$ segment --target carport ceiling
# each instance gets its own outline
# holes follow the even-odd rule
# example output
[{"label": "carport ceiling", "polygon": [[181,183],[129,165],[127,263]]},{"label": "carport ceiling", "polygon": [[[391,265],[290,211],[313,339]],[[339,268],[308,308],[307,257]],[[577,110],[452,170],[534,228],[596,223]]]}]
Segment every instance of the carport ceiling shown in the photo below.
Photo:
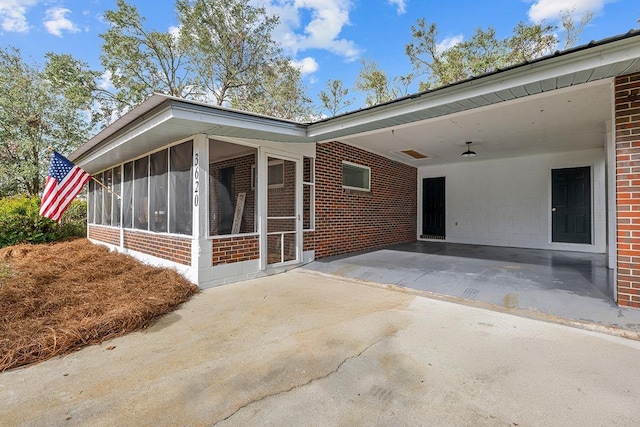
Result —
[{"label": "carport ceiling", "polygon": [[[477,161],[603,147],[606,140],[606,123],[612,119],[611,79],[607,79],[510,101],[401,126],[340,138],[340,141],[416,166],[423,166],[464,161]],[[409,149],[428,155],[429,159],[415,160],[397,152]],[[473,141],[472,149],[479,154],[470,159],[461,158],[461,153],[466,150],[466,141]]]}]

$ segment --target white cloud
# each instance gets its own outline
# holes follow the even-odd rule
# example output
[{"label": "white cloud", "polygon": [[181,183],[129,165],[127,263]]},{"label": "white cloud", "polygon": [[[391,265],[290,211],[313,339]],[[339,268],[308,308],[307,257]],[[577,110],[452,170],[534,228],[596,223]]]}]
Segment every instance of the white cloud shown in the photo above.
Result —
[{"label": "white cloud", "polygon": [[404,0],[388,0],[388,4],[389,3],[393,5],[396,5],[398,15],[403,14],[406,12],[406,1]]},{"label": "white cloud", "polygon": [[98,80],[98,87],[104,90],[111,91],[115,90],[115,88],[113,84],[112,79],[113,74],[110,70],[106,70],[100,77]]},{"label": "white cloud", "polygon": [[60,37],[62,37],[62,31],[66,31],[74,33],[80,31],[79,27],[67,18],[66,15],[71,12],[69,9],[59,7],[55,7],[46,10],[45,15],[44,26],[50,34]]},{"label": "white cloud", "polygon": [[552,21],[558,21],[563,12],[571,12],[575,16],[580,16],[588,11],[595,13],[599,12],[603,7],[606,2],[611,0],[536,0],[528,11],[528,15],[531,21],[538,23],[543,20]]},{"label": "white cloud", "polygon": [[10,32],[28,32],[30,27],[25,16],[28,8],[36,5],[38,0],[0,0],[0,28],[5,31]]},{"label": "white cloud", "polygon": [[316,62],[314,58],[306,57],[301,60],[297,61],[297,60],[292,61],[291,64],[293,67],[297,68],[301,71],[302,75],[306,75],[311,74],[317,71],[319,67],[318,63]]},{"label": "white cloud", "polygon": [[280,25],[274,32],[274,37],[289,51],[295,56],[299,52],[308,49],[323,49],[341,56],[351,61],[357,59],[361,52],[354,41],[339,37],[342,29],[349,24],[349,15],[352,5],[350,0],[263,0],[259,3],[264,5],[268,13],[277,15],[280,19]]},{"label": "white cloud", "polygon": [[455,36],[447,37],[441,41],[441,42],[436,45],[436,51],[440,53],[441,53],[446,50],[449,49],[462,42],[464,38],[464,36],[460,34]]}]

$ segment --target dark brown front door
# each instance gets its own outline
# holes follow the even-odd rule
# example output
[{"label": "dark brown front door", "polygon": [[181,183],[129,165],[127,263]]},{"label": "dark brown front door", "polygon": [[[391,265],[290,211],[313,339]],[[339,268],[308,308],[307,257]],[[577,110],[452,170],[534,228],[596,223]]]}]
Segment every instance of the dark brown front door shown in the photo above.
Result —
[{"label": "dark brown front door", "polygon": [[439,177],[437,178],[427,178],[423,179],[423,193],[422,206],[423,217],[421,238],[445,239],[445,232],[445,177]]},{"label": "dark brown front door", "polygon": [[591,235],[591,190],[590,167],[579,167],[575,168],[557,169],[552,170],[552,242],[581,243],[591,244],[592,240]]}]

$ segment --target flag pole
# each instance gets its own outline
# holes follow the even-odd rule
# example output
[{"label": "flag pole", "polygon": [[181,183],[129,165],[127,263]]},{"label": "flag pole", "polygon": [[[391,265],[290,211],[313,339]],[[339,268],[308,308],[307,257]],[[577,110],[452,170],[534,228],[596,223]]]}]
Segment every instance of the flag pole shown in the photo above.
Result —
[{"label": "flag pole", "polygon": [[119,199],[121,199],[121,196],[116,193],[110,188],[92,176],[91,179],[101,186],[107,191],[114,195],[115,196]]},{"label": "flag pole", "polygon": [[[110,188],[100,181],[95,178],[96,177],[91,176],[91,179],[94,181],[106,190],[115,196],[119,199],[121,199],[121,196],[116,193]],[[50,152],[53,152],[54,150],[52,146],[49,146],[48,148]]]}]

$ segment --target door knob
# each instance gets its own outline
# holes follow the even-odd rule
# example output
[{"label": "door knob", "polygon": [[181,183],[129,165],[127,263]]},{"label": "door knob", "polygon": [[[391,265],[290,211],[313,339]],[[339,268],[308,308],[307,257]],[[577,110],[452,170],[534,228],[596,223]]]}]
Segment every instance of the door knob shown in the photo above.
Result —
[{"label": "door knob", "polygon": [[555,212],[556,210],[556,209],[554,206],[552,209],[552,212]]}]

